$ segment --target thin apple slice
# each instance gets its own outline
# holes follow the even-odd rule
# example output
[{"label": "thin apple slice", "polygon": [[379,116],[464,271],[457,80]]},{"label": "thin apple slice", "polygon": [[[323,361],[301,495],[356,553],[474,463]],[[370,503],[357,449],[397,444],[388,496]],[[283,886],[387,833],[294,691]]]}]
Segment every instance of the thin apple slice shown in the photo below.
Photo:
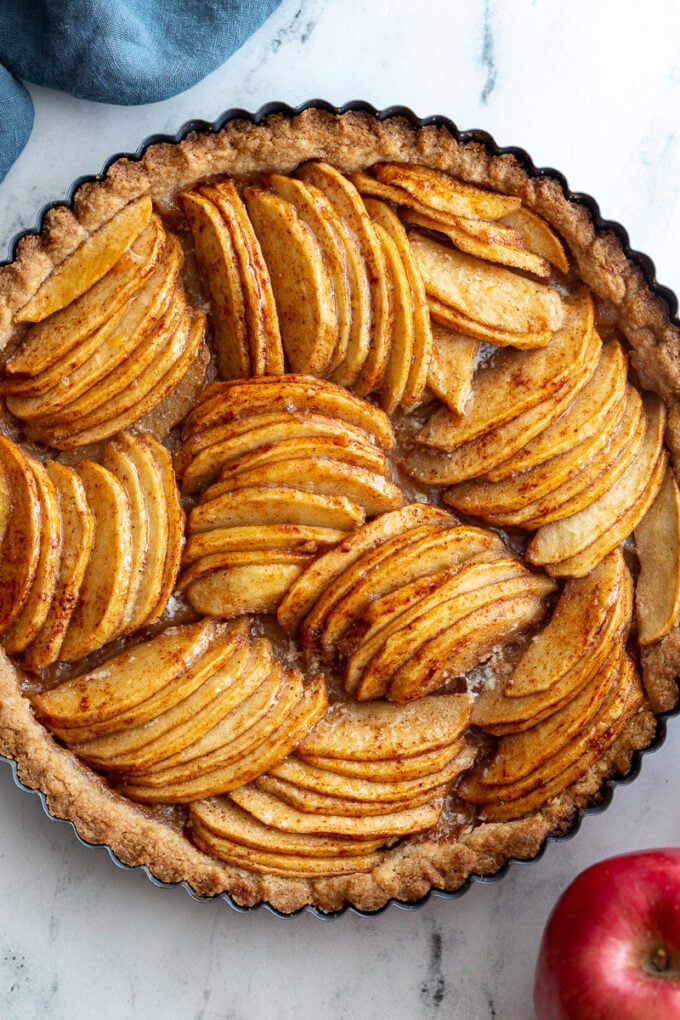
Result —
[{"label": "thin apple slice", "polygon": [[[597,358],[600,341],[595,336],[591,348],[594,360],[576,368],[571,376],[558,390],[543,401],[507,421],[456,447],[449,452],[440,449],[414,448],[407,458],[400,458],[400,466],[419,480],[431,484],[453,484],[483,475],[507,457],[511,451],[516,453],[530,438],[539,434],[560,416],[587,383]],[[470,411],[478,382],[474,380],[472,394],[467,403],[465,416],[456,416],[463,422]]]},{"label": "thin apple slice", "polygon": [[277,615],[279,624],[290,634],[294,634],[317,601],[332,583],[363,555],[375,549],[394,536],[426,523],[453,523],[453,518],[444,511],[426,504],[412,503],[398,510],[380,516],[375,520],[355,530],[333,549],[317,559],[291,588],[279,607]]},{"label": "thin apple slice", "polygon": [[152,214],[151,196],[145,195],[126,205],[85,240],[59,264],[41,284],[30,300],[19,310],[15,317],[17,322],[39,322],[73,302],[105,275],[148,225]]},{"label": "thin apple slice", "polygon": [[455,414],[464,414],[467,401],[471,395],[479,345],[478,341],[434,322],[431,329],[433,341],[433,351],[427,379],[428,386],[441,401]]},{"label": "thin apple slice", "polygon": [[666,414],[664,405],[648,396],[645,401],[645,411],[647,422],[643,443],[638,457],[628,470],[602,495],[582,511],[540,528],[532,540],[527,551],[527,557],[533,564],[555,564],[575,556],[608,532],[626,512],[635,505],[648,488],[656,467],[663,455],[662,451]]},{"label": "thin apple slice", "polygon": [[36,673],[58,660],[62,642],[73,611],[77,602],[83,577],[90,557],[94,533],[94,517],[88,505],[84,487],[78,475],[73,469],[54,461],[47,461],[46,469],[54,487],[58,501],[62,532],[61,553],[58,572],[47,614],[41,628],[25,651],[23,662],[24,668]]},{"label": "thin apple slice", "polygon": [[432,790],[413,794],[408,797],[392,801],[364,800],[337,796],[304,788],[275,777],[268,773],[254,781],[254,785],[260,790],[276,797],[290,807],[308,813],[318,813],[322,815],[336,815],[359,819],[382,815],[417,807],[445,794],[445,786],[439,786]]},{"label": "thin apple slice", "polygon": [[[475,228],[476,220],[443,223],[435,217],[422,214],[413,210],[406,210],[403,214],[403,218],[406,223],[431,231],[442,233],[461,251],[483,260],[528,272],[543,279],[548,279],[551,274],[551,267],[548,261],[516,243],[504,243],[495,238],[490,240]],[[471,225],[472,229],[468,228],[467,223]]]},{"label": "thin apple slice", "polygon": [[359,394],[371,393],[380,386],[389,353],[389,338],[392,316],[384,256],[370,219],[359,194],[353,184],[336,169],[323,162],[311,162],[303,165],[296,174],[303,180],[315,186],[325,194],[347,226],[356,240],[368,277],[371,299],[370,336],[370,346],[358,376],[352,384]]},{"label": "thin apple slice", "polygon": [[191,230],[198,262],[209,288],[211,303],[211,325],[214,336],[220,373],[225,379],[250,375],[250,352],[242,280],[231,234],[218,209],[209,199],[197,192],[185,192],[180,195],[183,210]]},{"label": "thin apple slice", "polygon": [[[279,727],[265,737],[246,754],[235,751],[233,744],[228,745],[223,757],[230,759],[228,764],[211,764],[223,754],[218,751],[216,757],[197,758],[183,766],[145,772],[134,777],[134,781],[121,786],[120,791],[131,799],[152,803],[187,803],[239,788],[266,772],[274,763],[285,758],[325,713],[327,702],[326,686],[323,678],[317,676],[308,683]],[[288,682],[292,681],[288,672]]]},{"label": "thin apple slice", "polygon": [[294,854],[310,858],[331,856],[344,857],[377,849],[381,844],[381,839],[337,838],[304,834],[287,833],[258,822],[253,816],[239,808],[228,796],[198,801],[190,806],[190,816],[192,823],[199,822],[205,830],[219,837],[224,837],[243,847],[280,854]]},{"label": "thin apple slice", "polygon": [[408,412],[421,402],[428,379],[428,374],[433,354],[433,342],[427,298],[422,277],[415,263],[406,232],[396,212],[384,202],[369,198],[363,200],[371,219],[385,230],[396,247],[400,262],[406,275],[411,297],[413,332],[413,353],[406,384],[399,405]]},{"label": "thin apple slice", "polygon": [[436,412],[418,435],[418,441],[427,445],[450,451],[509,422],[520,414],[530,410],[556,393],[574,373],[592,359],[596,363],[602,346],[594,331],[594,311],[591,296],[582,289],[567,306],[567,319],[546,348],[534,351],[501,351],[492,366],[478,377],[464,417],[454,416],[445,407]]},{"label": "thin apple slice", "polygon": [[637,579],[635,599],[639,643],[647,646],[658,641],[675,626],[680,614],[680,493],[673,471],[668,468],[657,496],[645,515],[635,529],[635,545],[641,571]]},{"label": "thin apple slice", "polygon": [[248,188],[245,192],[246,206],[270,273],[285,354],[292,371],[324,377],[328,373],[339,336],[337,312],[330,275],[326,269],[319,245],[312,231],[298,216],[294,205],[278,195],[258,188]]},{"label": "thin apple slice", "polygon": [[437,323],[471,338],[498,347],[511,347],[520,350],[526,350],[547,347],[554,333],[548,328],[519,333],[482,323],[471,318],[458,309],[448,305],[431,294],[428,294],[428,307],[432,321]]},{"label": "thin apple slice", "polygon": [[317,723],[295,752],[303,757],[310,755],[354,761],[370,761],[411,758],[453,744],[469,725],[473,700],[466,694],[448,694],[423,698],[417,704],[397,705],[379,701],[362,704],[351,702],[337,702],[331,705],[322,720]]},{"label": "thin apple slice", "polygon": [[546,259],[566,275],[569,271],[569,264],[563,243],[550,225],[542,217],[523,206],[501,218],[501,223],[519,231],[523,236],[525,245],[527,249]]},{"label": "thin apple slice", "polygon": [[[215,640],[226,628],[210,620],[202,620],[197,623],[170,628],[148,641],[128,648],[109,659],[103,667],[96,668],[91,672],[64,682],[58,686],[35,696],[31,702],[40,717],[49,727],[77,732],[87,726],[117,720],[148,700],[173,681],[182,676],[200,659]],[[114,721],[110,733],[121,724]],[[76,735],[73,739],[88,739]]]},{"label": "thin apple slice", "polygon": [[345,251],[337,228],[338,218],[326,196],[318,189],[297,179],[277,174],[266,175],[265,183],[276,195],[292,204],[300,220],[311,230],[320,250],[323,263],[330,278],[336,311],[338,334],[329,365],[330,373],[339,366],[347,354],[351,327],[351,302],[347,271]]},{"label": "thin apple slice", "polygon": [[[319,439],[332,439],[366,445],[371,443],[370,438],[364,431],[320,415],[292,411],[289,415],[260,415],[237,422],[240,427],[237,434],[226,425],[199,434],[195,439],[209,439],[211,434],[221,433],[225,436],[198,448],[199,443],[186,442],[176,456],[177,471],[181,475],[183,492],[192,493],[215,481],[223,466],[261,449],[275,447],[284,442],[315,437]],[[190,448],[196,450],[193,458],[189,452]],[[252,422],[251,428],[247,428],[247,422]]]},{"label": "thin apple slice", "polygon": [[442,798],[424,805],[378,816],[355,818],[337,815],[326,815],[296,810],[278,798],[259,789],[252,783],[231,792],[230,796],[239,806],[248,811],[265,824],[291,832],[346,836],[382,836],[385,840],[431,828],[439,818],[443,803]]},{"label": "thin apple slice", "polygon": [[228,492],[213,500],[206,500],[192,509],[189,516],[189,528],[191,532],[204,532],[220,527],[232,527],[249,525],[256,521],[264,525],[290,524],[336,528],[347,531],[363,523],[366,515],[360,506],[344,496],[331,496],[311,493],[285,486],[260,486],[250,488],[244,487]]},{"label": "thin apple slice", "polygon": [[340,463],[327,457],[292,457],[283,462],[277,462],[247,469],[233,478],[223,479],[206,490],[205,498],[213,500],[236,488],[289,485],[303,492],[332,496],[341,493],[363,508],[368,517],[378,515],[403,505],[405,499],[400,489],[382,474],[346,463]]},{"label": "thin apple slice", "polygon": [[218,553],[244,551],[250,549],[296,551],[315,554],[336,544],[345,537],[346,532],[340,529],[284,524],[277,525],[250,525],[227,528],[217,528],[210,531],[195,534],[190,537],[184,550],[183,561],[185,566],[202,557]]},{"label": "thin apple slice", "polygon": [[205,557],[195,562],[180,580],[180,590],[186,591],[187,597],[196,613],[228,619],[248,613],[274,613],[285,593],[311,560],[310,554],[272,550],[261,552],[252,550],[245,552],[227,552]]},{"label": "thin apple slice", "polygon": [[32,378],[43,372],[63,357],[86,338],[100,329],[106,321],[116,315],[137,292],[156,267],[164,249],[166,237],[161,220],[153,215],[149,224],[100,281],[63,309],[52,314],[45,320],[32,326],[18,349],[5,363],[8,375]]},{"label": "thin apple slice", "polygon": [[559,752],[585,729],[615,682],[619,679],[624,661],[624,648],[618,645],[609,657],[602,668],[575,697],[542,722],[520,733],[501,737],[490,763],[476,770],[477,781],[484,786],[502,786],[519,781],[542,767],[552,755]]},{"label": "thin apple slice", "polygon": [[294,760],[343,778],[358,779],[370,782],[400,782],[423,778],[432,774],[441,772],[454,758],[461,761],[463,767],[467,767],[468,753],[463,753],[465,746],[465,738],[461,737],[449,745],[445,745],[433,751],[427,751],[409,758],[402,758],[367,761],[325,757],[295,749]]},{"label": "thin apple slice", "polygon": [[411,288],[397,247],[390,235],[379,223],[374,222],[373,226],[383,250],[392,303],[392,321],[389,345],[389,351],[381,388],[381,405],[388,414],[392,413],[401,402],[406,388],[414,357],[414,320]]},{"label": "thin apple slice", "polygon": [[377,163],[370,168],[380,182],[401,188],[416,198],[426,206],[456,217],[495,220],[507,215],[521,207],[521,200],[515,197],[496,193],[459,180],[442,171],[421,165],[404,163]]},{"label": "thin apple slice", "polygon": [[[464,675],[475,666],[486,660],[498,645],[511,643],[544,615],[545,609],[543,598],[550,590],[541,578],[519,579],[487,585],[460,602],[466,615],[461,619],[457,618],[458,609],[454,607],[454,599],[443,605],[441,613],[433,612],[419,634],[415,632],[414,651],[403,662],[395,655],[388,675],[387,696],[392,701],[407,702],[431,693],[451,680]],[[438,628],[449,610],[451,622]],[[360,699],[366,692],[362,683],[356,693]],[[472,606],[472,611],[467,614],[467,606]]]},{"label": "thin apple slice", "polygon": [[[422,274],[427,292],[473,321],[510,333],[523,334],[542,333],[547,330],[554,332],[562,326],[565,318],[564,302],[557,291],[505,268],[445,246],[414,232],[409,238],[416,262]],[[490,303],[488,296],[492,290],[495,299]]]},{"label": "thin apple slice", "polygon": [[374,438],[375,442],[384,449],[390,449],[394,444],[394,437],[389,417],[374,405],[340,386],[326,380],[319,380],[309,376],[291,374],[278,377],[266,377],[219,384],[205,392],[205,398],[188,417],[183,434],[185,440],[206,429],[228,423],[245,416],[284,410],[288,412],[309,412],[337,419],[349,425],[357,426]]},{"label": "thin apple slice", "polygon": [[229,229],[239,268],[244,297],[244,309],[248,331],[251,371],[251,375],[281,374],[284,370],[284,357],[276,305],[269,273],[259,242],[243,201],[232,181],[225,179],[217,184],[201,187],[201,193],[215,204]]},{"label": "thin apple slice", "polygon": [[44,464],[31,459],[27,462],[35,478],[41,510],[40,539],[37,565],[28,597],[19,615],[3,633],[0,639],[5,651],[11,655],[24,651],[40,631],[47,617],[58,577],[63,538],[62,524],[56,490]]},{"label": "thin apple slice", "polygon": [[42,525],[42,506],[35,475],[27,458],[16,444],[0,434],[0,632],[4,632],[18,619],[28,600],[39,563]]},{"label": "thin apple slice", "polygon": [[264,466],[303,458],[326,459],[383,475],[389,471],[385,454],[372,444],[359,443],[344,436],[320,436],[318,437],[304,437],[282,440],[278,443],[254,449],[250,454],[231,459],[220,468],[220,481],[225,481]]},{"label": "thin apple slice", "polygon": [[558,419],[511,457],[488,473],[489,480],[495,482],[509,477],[519,471],[526,470],[562,453],[588,439],[605,424],[625,397],[627,382],[627,357],[620,343],[615,340],[604,345],[595,372],[571,405],[562,413]]},{"label": "thin apple slice", "polygon": [[[627,573],[623,554],[617,550],[604,559],[592,573],[582,579],[567,581],[550,620],[540,633],[533,638],[523,653],[505,687],[505,695],[514,698],[538,693],[554,686],[587,655],[592,644],[597,641],[604,628],[621,593]],[[561,651],[557,658],[554,653],[557,647]]]}]

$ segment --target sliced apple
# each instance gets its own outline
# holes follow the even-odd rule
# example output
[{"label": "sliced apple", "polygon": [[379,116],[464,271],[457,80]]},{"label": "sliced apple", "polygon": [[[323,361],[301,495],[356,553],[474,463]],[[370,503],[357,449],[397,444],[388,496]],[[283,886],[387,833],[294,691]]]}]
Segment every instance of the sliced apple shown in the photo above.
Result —
[{"label": "sliced apple", "polygon": [[348,531],[365,520],[365,512],[360,506],[344,496],[328,496],[280,486],[260,486],[256,487],[244,487],[225,493],[220,497],[202,502],[192,509],[189,516],[189,527],[191,532],[204,532],[220,527],[232,527],[249,525],[256,521],[264,525],[294,524],[298,525],[328,527]]},{"label": "sliced apple", "polygon": [[152,216],[152,201],[147,194],[126,205],[84,241],[60,263],[56,266],[27,303],[23,305],[14,318],[19,322],[39,322],[73,302],[105,275],[147,226]]},{"label": "sliced apple", "polygon": [[428,803],[437,797],[442,797],[445,792],[445,787],[439,786],[432,790],[421,792],[395,801],[383,801],[340,797],[304,788],[267,774],[254,781],[254,785],[260,790],[276,797],[294,809],[309,813],[318,813],[324,815],[336,815],[354,818],[367,818],[409,809]]},{"label": "sliced apple", "polygon": [[88,505],[84,487],[77,473],[66,466],[54,461],[47,461],[46,468],[56,492],[61,520],[62,540],[59,568],[47,614],[41,628],[25,651],[23,662],[25,669],[37,672],[58,660],[62,642],[72,613],[77,602],[83,577],[90,557],[94,533],[94,516]]},{"label": "sliced apple", "polygon": [[414,320],[411,288],[397,247],[389,234],[377,221],[374,228],[383,250],[392,301],[392,323],[389,344],[389,351],[381,388],[381,404],[386,413],[392,413],[400,403],[406,388],[414,356]]},{"label": "sliced apple", "polygon": [[184,552],[183,561],[186,566],[203,557],[218,553],[244,551],[249,549],[266,550],[270,549],[316,553],[336,544],[345,537],[346,532],[340,529],[283,524],[278,525],[249,525],[230,528],[217,528],[211,531],[194,534],[189,538]]},{"label": "sliced apple", "polygon": [[273,613],[290,586],[297,578],[311,559],[310,554],[270,550],[262,552],[253,550],[246,552],[228,552],[205,557],[195,562],[180,581],[180,590],[186,590],[188,600],[197,613],[229,619],[248,613]]},{"label": "sliced apple", "polygon": [[0,511],[1,515],[0,570],[0,632],[4,632],[17,620],[28,601],[40,558],[42,519],[42,508],[36,477],[27,458],[16,444],[0,434]]},{"label": "sliced apple", "polygon": [[465,314],[461,310],[445,303],[430,293],[428,299],[428,308],[433,321],[471,338],[488,343],[496,347],[511,347],[521,350],[525,350],[546,347],[552,338],[553,332],[547,328],[518,333],[504,329],[497,325],[489,325],[478,321]]},{"label": "sliced apple", "polygon": [[467,757],[461,753],[465,744],[464,737],[460,737],[451,744],[407,758],[401,758],[367,761],[327,757],[307,752],[300,748],[295,749],[294,757],[317,769],[337,775],[372,782],[399,782],[422,778],[441,771],[451,760]]},{"label": "sliced apple", "polygon": [[680,492],[673,472],[669,467],[655,499],[645,515],[635,529],[635,546],[641,570],[636,583],[635,603],[638,626],[638,639],[642,645],[649,645],[658,641],[674,627],[680,614]]},{"label": "sliced apple", "polygon": [[513,229],[517,230],[523,235],[525,246],[531,251],[550,262],[566,275],[569,271],[569,264],[563,243],[549,224],[541,217],[524,206],[502,217],[501,222]]},{"label": "sliced apple", "polygon": [[220,471],[220,480],[224,481],[236,478],[240,475],[265,466],[302,458],[326,459],[383,475],[387,474],[388,466],[385,456],[377,447],[372,444],[357,442],[344,436],[333,436],[304,437],[282,440],[278,443],[257,448],[248,454],[231,460],[223,465]]},{"label": "sliced apple", "polygon": [[[143,448],[145,452],[145,462],[150,457],[153,462],[153,471],[147,476],[146,470],[142,470],[142,479],[146,487],[145,496],[152,524],[153,537],[148,557],[145,584],[138,594],[135,613],[146,627],[160,617],[165,610],[172,595],[180,567],[185,540],[185,514],[180,501],[180,497],[169,451],[150,435],[142,434],[136,437],[136,449]],[[162,573],[153,597],[152,579],[156,579],[156,563],[163,562]],[[160,478],[162,490],[162,506],[156,503],[157,493],[155,478]],[[163,516],[167,516],[168,525],[166,537],[161,523]]]},{"label": "sliced apple", "polygon": [[432,327],[433,349],[427,380],[429,387],[440,400],[454,413],[463,415],[468,400],[471,394],[479,346],[478,341],[435,323]]},{"label": "sliced apple", "polygon": [[456,217],[495,220],[507,215],[521,207],[521,199],[496,193],[459,180],[441,171],[420,165],[403,163],[377,163],[371,167],[372,172],[381,182],[401,188],[416,198],[426,206]]}]

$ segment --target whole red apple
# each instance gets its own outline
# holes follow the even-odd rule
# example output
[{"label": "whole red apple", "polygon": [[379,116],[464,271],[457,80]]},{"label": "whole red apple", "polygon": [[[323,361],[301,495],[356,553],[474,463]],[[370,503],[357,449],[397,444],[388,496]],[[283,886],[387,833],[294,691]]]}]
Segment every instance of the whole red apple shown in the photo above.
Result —
[{"label": "whole red apple", "polygon": [[653,849],[616,856],[593,865],[576,878],[559,899],[545,927],[537,964],[534,990],[534,1003],[538,1020],[678,1020],[680,1016],[680,849]]}]

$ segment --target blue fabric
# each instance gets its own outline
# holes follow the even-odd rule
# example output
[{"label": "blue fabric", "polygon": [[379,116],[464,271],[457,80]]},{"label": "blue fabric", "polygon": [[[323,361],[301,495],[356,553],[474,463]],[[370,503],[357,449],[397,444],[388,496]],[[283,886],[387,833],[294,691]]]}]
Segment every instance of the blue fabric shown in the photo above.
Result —
[{"label": "blue fabric", "polygon": [[126,105],[156,102],[185,91],[223,63],[263,22],[279,4],[281,0],[0,0],[0,111],[0,181],[21,151],[31,133],[33,114],[30,96],[17,79],[59,90],[84,99]]}]

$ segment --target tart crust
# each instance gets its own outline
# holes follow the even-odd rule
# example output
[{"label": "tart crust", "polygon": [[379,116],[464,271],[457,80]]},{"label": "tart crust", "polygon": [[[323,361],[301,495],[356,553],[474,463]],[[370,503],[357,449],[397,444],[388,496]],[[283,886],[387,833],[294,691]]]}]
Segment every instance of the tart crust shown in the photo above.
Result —
[{"label": "tart crust", "polygon": [[[494,152],[478,139],[459,139],[443,124],[418,127],[401,115],[381,119],[366,112],[333,113],[311,107],[295,117],[276,112],[257,124],[243,119],[230,120],[219,132],[189,133],[180,144],[152,144],[138,162],[124,158],[113,163],[102,180],[81,185],[71,207],[57,206],[46,212],[42,233],[20,239],[14,262],[0,269],[0,350],[12,350],[26,329],[13,323],[14,313],[30,298],[42,281],[79,243],[129,201],[147,192],[168,217],[176,214],[176,195],[187,186],[228,174],[239,177],[266,172],[288,173],[308,159],[322,159],[348,173],[380,161],[418,162],[491,189],[520,197],[525,205],[548,221],[566,241],[580,276],[600,301],[602,314],[617,327],[630,346],[631,360],[643,388],[657,392],[669,409],[666,442],[676,463],[680,448],[680,335],[664,300],[651,289],[639,264],[626,253],[615,230],[597,226],[587,206],[572,200],[560,178],[533,172],[517,154]],[[463,886],[471,874],[491,875],[510,858],[530,859],[538,853],[546,836],[569,830],[579,809],[601,799],[607,777],[628,771],[633,753],[651,743],[657,723],[653,713],[672,709],[679,698],[675,679],[680,672],[680,627],[676,627],[641,657],[647,702],[628,723],[617,741],[584,777],[537,812],[513,822],[461,825],[456,839],[441,840],[435,829],[383,853],[383,862],[368,874],[309,880],[260,875],[225,864],[199,851],[182,835],[181,822],[169,812],[141,807],[116,794],[100,777],[54,741],[34,716],[22,689],[22,676],[9,659],[0,652],[0,753],[15,761],[20,782],[43,792],[51,815],[72,821],[81,837],[89,843],[108,845],[124,865],[144,865],[161,882],[184,882],[200,897],[227,892],[240,907],[265,902],[287,914],[309,904],[322,911],[336,911],[349,903],[364,911],[378,910],[390,898],[412,902],[432,889],[455,890]],[[0,432],[12,429],[0,411]]]}]

